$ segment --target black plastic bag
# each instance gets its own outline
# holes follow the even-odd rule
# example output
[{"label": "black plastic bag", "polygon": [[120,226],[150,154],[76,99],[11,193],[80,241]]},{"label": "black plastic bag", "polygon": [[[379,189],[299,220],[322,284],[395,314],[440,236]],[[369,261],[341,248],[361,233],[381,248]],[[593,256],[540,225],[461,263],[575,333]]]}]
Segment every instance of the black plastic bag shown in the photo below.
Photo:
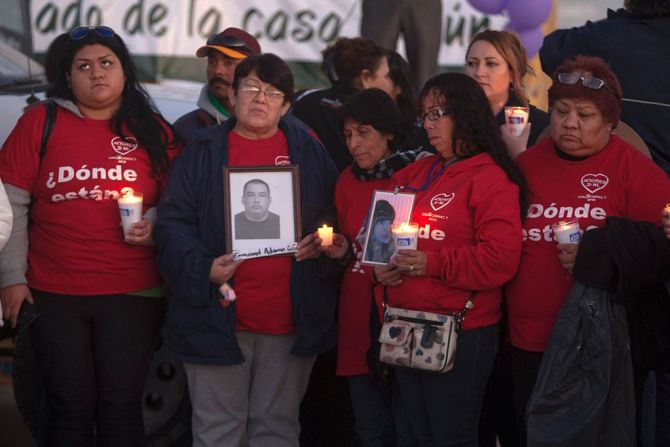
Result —
[{"label": "black plastic bag", "polygon": [[612,303],[608,291],[591,288],[575,283],[564,304],[553,327],[549,342],[545,351],[536,383],[526,411],[528,447],[622,446],[630,447],[635,445],[635,403],[631,360],[625,311],[622,305]]}]

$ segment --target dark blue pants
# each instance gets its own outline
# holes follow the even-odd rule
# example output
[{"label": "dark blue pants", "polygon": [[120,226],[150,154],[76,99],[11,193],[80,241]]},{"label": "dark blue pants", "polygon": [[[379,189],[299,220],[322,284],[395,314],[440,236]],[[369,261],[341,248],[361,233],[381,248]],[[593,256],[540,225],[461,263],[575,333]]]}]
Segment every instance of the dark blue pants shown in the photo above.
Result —
[{"label": "dark blue pants", "polygon": [[670,367],[663,370],[659,369],[655,370],[656,376],[656,447],[665,447],[670,446]]},{"label": "dark blue pants", "polygon": [[355,419],[355,431],[363,447],[395,447],[395,429],[393,421],[391,384],[381,379],[377,380],[367,374],[348,377],[351,401]]},{"label": "dark blue pants", "polygon": [[401,400],[419,446],[424,447],[443,446],[476,447],[478,443],[478,424],[484,392],[498,347],[498,326],[488,327],[459,332],[454,369],[444,374],[436,374],[407,369],[397,369],[396,374]]},{"label": "dark blue pants", "polygon": [[165,298],[118,295],[96,296],[70,296],[32,291],[41,315],[30,327],[30,334],[44,380],[49,410],[46,446],[91,447],[95,427],[98,446],[113,446],[132,447],[142,445],[144,434],[142,415],[142,392],[165,311]]}]

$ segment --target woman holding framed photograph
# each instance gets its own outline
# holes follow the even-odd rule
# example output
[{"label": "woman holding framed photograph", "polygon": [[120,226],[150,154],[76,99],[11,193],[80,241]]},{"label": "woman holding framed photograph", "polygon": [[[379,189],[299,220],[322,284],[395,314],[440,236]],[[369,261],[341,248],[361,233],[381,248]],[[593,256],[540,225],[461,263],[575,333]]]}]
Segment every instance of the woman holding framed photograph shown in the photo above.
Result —
[{"label": "woman holding framed photograph", "polygon": [[[316,355],[335,346],[336,264],[320,255],[314,232],[324,223],[334,223],[336,218],[332,198],[337,172],[326,151],[302,123],[286,115],[291,103],[294,85],[290,67],[273,53],[247,57],[236,68],[231,99],[235,116],[219,126],[212,126],[198,133],[174,165],[163,200],[159,203],[159,216],[155,236],[159,249],[158,265],[171,291],[165,343],[184,361],[193,409],[193,446],[245,445],[297,446],[300,429],[298,413]],[[224,168],[281,166],[296,165],[300,168],[300,233],[306,236],[297,242],[297,252],[290,256],[263,257],[241,261],[235,259],[226,241],[231,228],[225,217],[224,199],[239,201],[224,184]],[[238,299],[232,301],[223,299],[220,287],[233,288]],[[260,187],[257,194],[270,194]]]},{"label": "woman holding framed photograph", "polygon": [[365,241],[365,226],[369,227],[372,233],[365,253],[386,264],[393,251],[393,242],[390,236],[390,226],[396,214],[392,205],[387,200],[378,200],[369,225],[365,225],[374,191],[388,189],[391,176],[413,162],[419,154],[415,151],[399,152],[401,136],[401,115],[392,98],[381,89],[371,88],[357,93],[344,103],[338,114],[348,149],[355,162],[340,174],[335,191],[335,201],[341,233],[335,235],[334,246],[321,248],[327,255],[339,259],[347,265],[341,287],[338,321],[338,345],[337,374],[348,378],[356,432],[363,445],[396,445],[396,434],[387,384],[371,376],[368,366],[368,353],[370,349],[370,313],[372,306],[372,266],[362,264]]}]

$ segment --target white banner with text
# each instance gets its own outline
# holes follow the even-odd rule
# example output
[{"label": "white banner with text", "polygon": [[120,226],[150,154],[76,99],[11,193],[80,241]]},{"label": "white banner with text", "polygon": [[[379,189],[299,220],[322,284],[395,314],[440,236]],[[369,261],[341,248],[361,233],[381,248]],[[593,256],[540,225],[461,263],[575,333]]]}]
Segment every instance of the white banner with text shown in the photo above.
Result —
[{"label": "white banner with text", "polygon": [[[43,52],[57,35],[83,25],[105,25],[113,28],[124,40],[134,55],[180,56],[193,57],[196,49],[202,45],[208,36],[231,26],[245,29],[258,39],[264,52],[272,52],[287,60],[316,62],[321,60],[321,51],[338,36],[354,37],[360,34],[361,7],[359,0],[247,0],[243,2],[230,0],[32,0],[30,13],[34,52]],[[443,2],[442,43],[439,59],[440,65],[463,65],[465,48],[473,35],[487,28],[501,29],[507,20],[501,16],[485,16],[475,10],[464,0]],[[401,42],[399,51],[403,51]]]}]

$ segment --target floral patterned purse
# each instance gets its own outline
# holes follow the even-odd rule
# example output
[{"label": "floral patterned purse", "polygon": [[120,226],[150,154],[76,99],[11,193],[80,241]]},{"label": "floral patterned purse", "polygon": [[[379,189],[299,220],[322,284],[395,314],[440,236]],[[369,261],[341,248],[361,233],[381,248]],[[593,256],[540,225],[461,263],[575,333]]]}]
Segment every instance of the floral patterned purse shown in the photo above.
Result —
[{"label": "floral patterned purse", "polygon": [[381,345],[379,357],[380,361],[391,366],[404,367],[439,373],[444,373],[449,371],[453,368],[457,343],[457,334],[467,311],[473,307],[473,299],[476,292],[472,292],[463,309],[455,314],[439,314],[414,310],[391,307],[387,305],[387,295],[385,287],[384,294],[384,320],[379,337],[379,341]]}]

